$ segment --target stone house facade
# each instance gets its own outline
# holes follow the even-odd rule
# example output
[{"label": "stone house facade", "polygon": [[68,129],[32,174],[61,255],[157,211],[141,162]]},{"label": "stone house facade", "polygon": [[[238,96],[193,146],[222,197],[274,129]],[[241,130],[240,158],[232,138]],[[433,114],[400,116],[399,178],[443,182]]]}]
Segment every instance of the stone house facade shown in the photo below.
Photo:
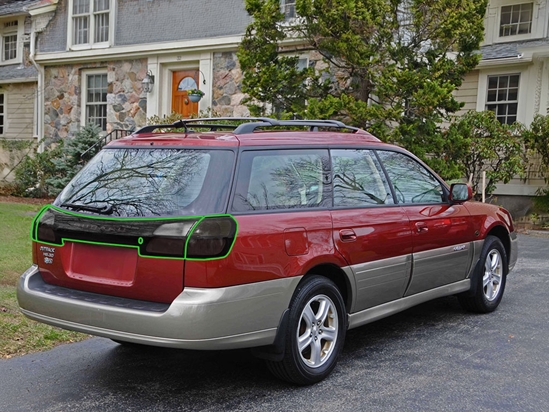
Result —
[{"label": "stone house facade", "polygon": [[[156,115],[161,117],[175,111],[187,116],[209,111],[228,116],[242,116],[248,114],[247,108],[240,103],[244,96],[240,91],[242,75],[236,56],[236,50],[249,20],[242,0],[209,0],[199,1],[181,0],[51,0],[37,3],[32,11],[35,16],[52,13],[48,23],[34,38],[36,54],[34,58],[39,67],[39,87],[43,92],[39,97],[38,135],[52,141],[71,136],[84,125],[91,122],[99,124],[106,134],[116,129],[133,130],[146,124],[147,118]],[[194,105],[186,99],[186,90],[195,87],[205,92],[204,99]],[[142,90],[144,78],[155,79],[151,91]]]}]

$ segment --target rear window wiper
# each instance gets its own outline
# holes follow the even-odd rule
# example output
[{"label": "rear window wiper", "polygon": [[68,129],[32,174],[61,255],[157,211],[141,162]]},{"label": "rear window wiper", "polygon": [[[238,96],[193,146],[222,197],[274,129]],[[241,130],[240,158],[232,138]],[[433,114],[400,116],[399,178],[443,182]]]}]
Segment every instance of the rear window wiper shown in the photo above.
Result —
[{"label": "rear window wiper", "polygon": [[113,208],[111,205],[107,205],[102,207],[83,205],[72,203],[67,202],[62,204],[61,207],[70,208],[76,211],[80,210],[93,212],[102,214],[109,215],[113,213]]}]

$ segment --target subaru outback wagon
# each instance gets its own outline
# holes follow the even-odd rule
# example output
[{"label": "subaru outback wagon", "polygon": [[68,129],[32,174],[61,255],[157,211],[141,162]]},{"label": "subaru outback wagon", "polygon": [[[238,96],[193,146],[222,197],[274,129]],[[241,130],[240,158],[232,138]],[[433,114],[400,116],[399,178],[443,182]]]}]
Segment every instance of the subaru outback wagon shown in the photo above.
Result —
[{"label": "subaru outback wagon", "polygon": [[448,185],[416,157],[401,148],[383,143],[367,132],[336,121],[278,121],[267,118],[240,119],[198,119],[145,127],[130,136],[107,144],[75,177],[52,204],[44,207],[35,218],[31,231],[34,264],[21,276],[17,296],[22,312],[31,319],[67,329],[110,338],[118,342],[206,350],[252,347],[254,354],[265,359],[270,370],[279,378],[302,385],[320,381],[333,370],[344,343],[346,331],[436,298],[455,294],[465,309],[477,312],[491,312],[501,303],[507,274],[517,260],[517,241],[510,214],[501,207],[473,202],[470,186],[462,183]]}]

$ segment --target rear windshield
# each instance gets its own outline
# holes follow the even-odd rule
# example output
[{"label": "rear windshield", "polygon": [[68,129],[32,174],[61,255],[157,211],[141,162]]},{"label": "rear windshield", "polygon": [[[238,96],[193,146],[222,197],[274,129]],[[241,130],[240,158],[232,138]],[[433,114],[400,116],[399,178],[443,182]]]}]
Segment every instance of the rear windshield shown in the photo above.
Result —
[{"label": "rear windshield", "polygon": [[128,217],[187,216],[223,213],[226,208],[228,192],[234,161],[234,152],[226,150],[147,149],[104,149],[95,157],[76,175],[59,196],[54,205],[83,213]]}]

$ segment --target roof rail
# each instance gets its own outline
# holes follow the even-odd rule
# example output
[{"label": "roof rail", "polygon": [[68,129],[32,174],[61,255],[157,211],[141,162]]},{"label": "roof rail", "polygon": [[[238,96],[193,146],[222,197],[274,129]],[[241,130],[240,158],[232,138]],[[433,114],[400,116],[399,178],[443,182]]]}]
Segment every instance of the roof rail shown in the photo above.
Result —
[{"label": "roof rail", "polygon": [[252,121],[271,122],[276,122],[276,120],[262,117],[219,117],[215,118],[206,118],[186,119],[182,119],[170,124],[161,124],[144,126],[133,134],[139,134],[150,133],[159,128],[184,128],[186,133],[190,132],[188,124],[193,123],[199,123],[200,128],[207,128],[211,131],[216,131],[220,129],[229,129],[234,130],[239,126],[233,124],[203,123],[206,122],[213,122],[226,121],[241,122],[245,121],[248,122]]},{"label": "roof rail", "polygon": [[[342,122],[335,120],[280,120],[264,117],[219,117],[217,118],[207,118],[185,119],[179,120],[171,124],[165,124],[145,126],[134,133],[135,135],[150,133],[159,128],[184,128],[186,133],[194,131],[188,127],[193,125],[200,128],[206,128],[212,131],[216,131],[226,129],[232,129],[234,134],[251,134],[259,128],[278,127],[284,126],[291,127],[301,126],[308,127],[310,131],[318,131],[318,127],[339,128],[350,130],[354,132],[360,131],[362,129],[346,125]],[[239,122],[239,124],[219,124],[218,121],[226,121]]]}]

